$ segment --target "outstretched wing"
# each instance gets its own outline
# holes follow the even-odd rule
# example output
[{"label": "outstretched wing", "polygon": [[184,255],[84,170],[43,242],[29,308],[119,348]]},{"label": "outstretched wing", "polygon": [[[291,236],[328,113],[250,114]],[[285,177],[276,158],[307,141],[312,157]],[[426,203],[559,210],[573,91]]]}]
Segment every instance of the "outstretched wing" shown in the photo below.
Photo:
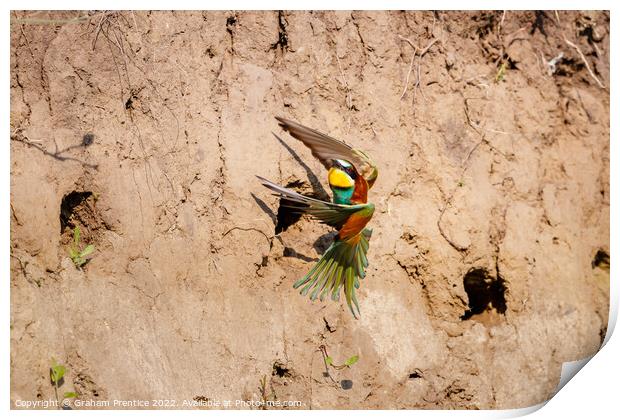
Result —
[{"label": "outstretched wing", "polygon": [[367,155],[363,152],[352,148],[343,142],[333,138],[316,130],[307,127],[287,119],[279,117],[275,117],[278,121],[281,128],[288,132],[293,137],[301,141],[311,149],[313,155],[328,169],[332,167],[334,159],[339,159],[347,161],[353,164],[356,168],[366,179],[370,188],[378,176],[377,168]]},{"label": "outstretched wing", "polygon": [[292,286],[296,288],[303,286],[300,293],[305,296],[311,289],[310,298],[314,301],[318,296],[322,301],[330,292],[332,300],[339,301],[340,291],[344,289],[347,304],[355,318],[359,318],[360,310],[355,291],[360,285],[360,280],[365,278],[368,265],[367,253],[372,232],[370,229],[364,229],[349,241],[337,240],[333,243],[309,272]]},{"label": "outstretched wing", "polygon": [[313,218],[323,223],[340,230],[349,220],[350,216],[360,212],[364,214],[370,213],[371,215],[374,210],[374,205],[370,203],[355,205],[344,205],[327,202],[302,195],[292,190],[280,186],[264,178],[257,176],[263,185],[273,191],[282,198],[286,198],[288,200],[287,204],[282,204],[294,211],[308,214]]}]

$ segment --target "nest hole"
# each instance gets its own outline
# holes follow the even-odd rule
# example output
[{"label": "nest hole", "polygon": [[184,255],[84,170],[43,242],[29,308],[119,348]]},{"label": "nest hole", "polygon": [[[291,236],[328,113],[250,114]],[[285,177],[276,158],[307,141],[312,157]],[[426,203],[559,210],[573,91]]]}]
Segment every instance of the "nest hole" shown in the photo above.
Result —
[{"label": "nest hole", "polygon": [[504,314],[507,308],[505,294],[507,289],[503,278],[498,275],[497,278],[491,276],[487,270],[483,268],[471,268],[465,275],[463,281],[464,287],[468,297],[468,308],[461,317],[462,320],[466,320],[477,314],[481,314],[486,311],[494,310],[500,314]]},{"label": "nest hole", "polygon": [[[285,198],[281,198],[280,201],[277,214],[275,232],[276,235],[287,230],[291,226],[299,221],[302,216],[302,212],[291,209],[291,206],[296,207],[304,207],[304,205]],[[304,182],[297,179],[286,184],[284,188],[291,189],[302,194],[313,196],[310,186]]]},{"label": "nest hole", "polygon": [[90,191],[76,191],[74,190],[64,195],[61,201],[59,216],[60,220],[60,227],[61,243],[66,244],[70,243],[73,239],[73,230],[79,226],[82,240],[86,243],[94,243],[98,238],[101,231],[110,229],[97,208],[97,195]]},{"label": "nest hole", "polygon": [[592,261],[592,268],[600,268],[604,270],[609,271],[610,269],[610,255],[605,251],[601,249],[599,249],[596,253]]},{"label": "nest hole", "polygon": [[422,378],[422,372],[416,369],[415,371],[411,372],[408,376],[409,379],[417,379]]},{"label": "nest hole", "polygon": [[285,377],[291,377],[292,375],[290,369],[285,366],[282,362],[278,361],[277,361],[273,363],[272,372],[272,376]]},{"label": "nest hole", "polygon": [[61,234],[68,228],[73,229],[75,226],[75,213],[78,212],[85,202],[93,195],[91,191],[73,191],[63,196],[60,208],[60,216]]}]

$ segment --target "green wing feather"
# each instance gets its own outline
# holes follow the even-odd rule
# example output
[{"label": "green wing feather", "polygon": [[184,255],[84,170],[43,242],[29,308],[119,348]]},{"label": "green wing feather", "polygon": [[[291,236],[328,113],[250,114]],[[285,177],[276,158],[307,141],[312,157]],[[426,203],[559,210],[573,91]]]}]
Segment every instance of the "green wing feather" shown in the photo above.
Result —
[{"label": "green wing feather", "polygon": [[360,310],[355,291],[360,286],[359,279],[365,278],[368,261],[366,256],[369,246],[369,240],[372,234],[372,230],[367,228],[359,233],[360,237],[358,242],[353,244],[347,241],[337,239],[326,251],[321,258],[307,274],[292,286],[297,289],[303,287],[299,293],[306,296],[310,291],[310,299],[314,301],[318,297],[322,302],[329,293],[333,301],[338,301],[340,297],[340,292],[343,288],[347,304],[355,318],[359,318]]}]

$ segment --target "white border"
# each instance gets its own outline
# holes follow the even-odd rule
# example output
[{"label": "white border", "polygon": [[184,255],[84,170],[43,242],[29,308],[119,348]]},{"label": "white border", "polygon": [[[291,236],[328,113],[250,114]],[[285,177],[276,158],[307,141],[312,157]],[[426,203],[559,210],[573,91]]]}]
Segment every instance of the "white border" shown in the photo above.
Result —
[{"label": "white border", "polygon": [[248,0],[229,0],[225,2],[214,2],[191,0],[164,1],[160,0],[142,1],[132,1],[112,0],[102,1],[92,0],[88,2],[73,0],[62,0],[53,2],[42,0],[31,0],[15,1],[7,1],[9,9],[23,10],[30,9],[55,10],[110,9],[123,10],[132,9],[167,10],[171,9],[180,10],[201,10],[205,9],[222,10],[304,10],[312,9],[337,10],[470,10],[497,9],[518,10],[563,10],[578,9],[605,10],[613,8],[614,2],[610,0],[592,0],[588,1],[562,0],[533,1],[535,0],[507,1],[476,0],[464,2],[439,0],[435,1],[387,0],[382,1],[368,0],[273,0],[266,1]]},{"label": "white border", "polygon": [[[618,337],[612,337],[617,317],[619,295],[617,285],[618,269],[615,263],[611,265],[611,297],[610,322],[604,348],[585,366],[576,379],[571,381],[547,404],[516,410],[472,411],[357,411],[344,413],[340,411],[329,410],[316,412],[304,411],[237,411],[204,412],[199,410],[170,413],[166,411],[88,411],[89,417],[107,418],[112,414],[121,418],[132,417],[168,418],[172,415],[201,418],[212,415],[222,418],[239,418],[251,415],[267,415],[271,417],[288,419],[292,416],[304,418],[329,415],[353,415],[369,418],[384,414],[397,417],[436,418],[506,418],[520,416],[536,411],[531,418],[543,419],[584,417],[605,418],[612,412],[617,412],[617,397],[619,369],[618,358],[620,347]],[[389,1],[347,0],[337,1],[313,0],[264,1],[260,2],[232,0],[222,3],[215,3],[181,0],[172,2],[154,1],[129,2],[125,1],[57,1],[53,2],[25,0],[2,2],[3,13],[0,17],[0,27],[4,36],[2,46],[2,68],[3,112],[0,124],[4,133],[9,134],[10,96],[9,56],[10,52],[9,22],[11,9],[82,9],[86,6],[95,9],[202,9],[206,6],[226,5],[226,9],[246,9],[263,10],[286,9],[434,9],[438,10],[489,9],[499,5],[508,9],[612,9],[611,79],[616,80],[618,51],[615,42],[618,38],[615,21],[615,2],[592,0],[587,2],[565,1],[505,1],[500,3],[489,1],[470,1],[465,4],[453,1]],[[0,258],[5,288],[0,294],[3,311],[2,316],[2,363],[0,368],[2,393],[5,398],[5,410],[9,412],[10,361],[9,344],[10,306],[9,293],[9,224],[10,178],[9,139],[5,138],[4,153],[0,153],[2,168],[0,187],[3,204],[0,211],[0,227],[3,240]],[[12,410],[9,415],[21,418],[40,418],[44,416],[82,416],[84,412],[51,411],[37,412]],[[611,151],[610,171],[612,180],[618,181],[616,124],[611,117]],[[611,249],[617,249],[618,239],[618,224],[612,215],[611,224]],[[617,91],[611,90],[611,116],[618,116]],[[615,209],[619,208],[613,182],[611,188],[611,206]],[[546,406],[541,410],[535,411],[542,406]]]}]

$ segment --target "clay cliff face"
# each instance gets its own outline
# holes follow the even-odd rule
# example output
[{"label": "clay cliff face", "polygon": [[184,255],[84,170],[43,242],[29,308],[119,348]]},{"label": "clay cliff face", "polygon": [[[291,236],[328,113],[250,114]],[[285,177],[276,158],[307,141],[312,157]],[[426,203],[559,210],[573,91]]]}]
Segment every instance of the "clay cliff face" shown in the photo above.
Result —
[{"label": "clay cliff face", "polygon": [[[301,408],[513,408],[533,405],[552,396],[563,363],[596,353],[607,329],[609,285],[609,14],[605,12],[406,12],[14,12],[11,27],[11,401],[55,398],[48,373],[52,356],[68,369],[61,391],[76,391],[81,399],[167,399],[196,401],[253,400],[300,401]],[[257,174],[310,195],[327,188],[325,170],[302,144],[282,133],[290,149],[279,143],[270,132],[280,133],[273,115],[284,116],[327,133],[369,153],[379,166],[379,178],[369,196],[375,207],[368,273],[358,292],[362,316],[355,321],[344,302],[311,302],[292,288],[331,242],[330,229],[304,218],[279,235],[273,235],[278,202],[255,178]],[[81,227],[81,245],[94,244],[92,259],[79,270],[69,258],[73,227]],[[354,354],[360,358],[351,368],[324,373],[322,345],[337,365]]]}]

